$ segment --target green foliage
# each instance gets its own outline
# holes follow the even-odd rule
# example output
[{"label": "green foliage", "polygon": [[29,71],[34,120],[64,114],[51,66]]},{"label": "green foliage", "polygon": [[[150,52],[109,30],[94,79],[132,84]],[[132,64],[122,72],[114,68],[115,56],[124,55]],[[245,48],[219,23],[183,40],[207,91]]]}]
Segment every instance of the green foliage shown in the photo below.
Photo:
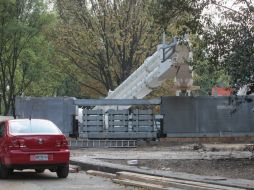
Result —
[{"label": "green foliage", "polygon": [[[57,39],[56,44],[58,51],[72,63],[75,64],[77,69],[73,68],[73,75],[78,75],[86,85],[80,84],[94,95],[100,95],[105,96],[108,90],[112,90],[122,82],[142,63],[146,56],[151,54],[154,50],[160,35],[159,29],[153,21],[148,9],[149,3],[140,0],[138,1],[90,1],[85,0],[63,1],[57,1],[57,6],[60,17],[59,23],[56,34],[62,33],[53,37]],[[80,76],[78,70],[82,71]]]},{"label": "green foliage", "polygon": [[250,1],[234,1],[234,6],[236,7],[230,8],[226,7],[222,4],[214,2],[212,3],[221,9],[221,22],[217,23],[213,23],[210,17],[204,15],[205,19],[204,20],[205,26],[202,31],[202,40],[205,45],[204,46],[203,51],[205,51],[207,55],[207,60],[211,67],[219,71],[223,70],[230,78],[230,85],[240,85],[248,83],[253,80],[254,62],[254,19],[254,14],[253,10],[254,4]]},{"label": "green foliage", "polygon": [[196,74],[195,77],[195,83],[201,86],[201,89],[207,94],[214,85],[224,84],[225,85],[241,85],[253,81],[254,61],[253,63],[254,48],[253,44],[254,40],[254,19],[254,5],[252,1],[248,0],[236,0],[232,2],[225,3],[224,1],[208,0],[195,1],[189,0],[183,0],[179,1],[171,0],[158,0],[154,2],[156,7],[154,14],[156,21],[160,23],[163,27],[174,31],[174,35],[184,32],[189,32],[192,34],[193,42],[194,60],[193,67]]},{"label": "green foliage", "polygon": [[168,31],[169,28],[177,31],[176,35],[182,35],[187,32],[196,33],[196,31],[202,27],[202,25],[199,21],[202,12],[204,8],[208,4],[208,0],[198,0],[200,1],[192,0],[154,0],[150,7],[151,13],[154,17],[156,22],[161,25],[164,30],[164,31]]},{"label": "green foliage", "polygon": [[57,67],[51,61],[53,60],[54,50],[52,46],[48,43],[42,35],[38,35],[32,39],[29,44],[29,47],[24,50],[20,56],[16,79],[17,88],[17,95],[36,96],[46,96],[50,95],[53,96],[55,92],[55,87],[59,79],[56,75],[57,71]]},{"label": "green foliage", "polygon": [[193,76],[194,84],[194,85],[199,86],[200,86],[200,91],[194,94],[204,95],[208,95],[211,93],[211,89],[215,86],[226,87],[228,87],[230,83],[230,77],[228,76],[226,71],[222,68],[217,68],[215,65],[211,64],[210,60],[208,58],[209,55],[206,50],[207,50],[207,45],[205,41],[199,37],[194,37],[192,36],[191,40],[192,46],[193,56],[194,54],[193,60],[194,60],[191,64],[193,68],[194,72],[194,78]]},{"label": "green foliage", "polygon": [[[32,84],[38,82],[42,78],[47,76],[43,74],[46,68],[49,69],[47,55],[51,54],[46,50],[48,44],[42,36],[43,27],[50,23],[52,16],[46,11],[43,0],[14,0],[10,1],[2,0],[0,2],[0,56],[0,84],[1,96],[4,108],[4,115],[14,112],[13,107],[14,109],[15,96],[23,94],[30,88]],[[32,91],[28,91],[29,95]]]}]

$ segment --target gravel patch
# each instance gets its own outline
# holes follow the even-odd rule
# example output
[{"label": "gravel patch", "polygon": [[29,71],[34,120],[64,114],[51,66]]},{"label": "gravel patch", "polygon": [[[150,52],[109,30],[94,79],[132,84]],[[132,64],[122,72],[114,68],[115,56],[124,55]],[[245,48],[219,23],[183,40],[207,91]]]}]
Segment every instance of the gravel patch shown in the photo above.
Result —
[{"label": "gravel patch", "polygon": [[[152,169],[168,171],[177,172],[182,172],[192,174],[207,176],[216,176],[239,179],[237,178],[245,179],[254,180],[254,159],[225,159],[203,160],[176,160],[162,159],[150,160],[144,159],[146,160],[136,160],[135,164],[137,168],[141,168],[147,170]],[[125,165],[128,165],[128,163],[133,163],[128,160],[113,160],[103,159],[103,161]]]}]

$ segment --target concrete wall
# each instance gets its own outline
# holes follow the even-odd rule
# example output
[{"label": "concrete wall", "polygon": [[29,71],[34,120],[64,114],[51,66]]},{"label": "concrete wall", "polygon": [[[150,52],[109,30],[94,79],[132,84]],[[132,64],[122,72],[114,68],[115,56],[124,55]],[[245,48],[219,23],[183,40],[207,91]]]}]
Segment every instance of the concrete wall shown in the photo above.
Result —
[{"label": "concrete wall", "polygon": [[213,137],[224,136],[237,136],[254,135],[254,96],[249,96],[247,97],[163,97],[161,107],[161,114],[164,115],[163,124],[163,133],[170,137],[192,137],[209,136]]},{"label": "concrete wall", "polygon": [[74,99],[76,98],[64,97],[16,97],[16,102],[15,106],[17,118],[29,118],[30,116],[33,118],[47,119],[50,120],[56,124],[61,130],[67,136],[72,133],[73,127],[73,115],[74,117],[76,110],[75,111]]},{"label": "concrete wall", "polygon": [[[210,137],[231,136],[254,136],[254,96],[250,96],[246,97],[162,97],[161,106],[161,113],[164,117],[163,122],[163,133],[170,137],[200,137],[205,136]],[[73,132],[73,117],[76,112],[76,107],[74,103],[75,98],[59,97],[43,97],[39,98],[29,97],[16,97],[16,115],[20,118],[27,118],[30,116],[33,118],[39,118],[48,119],[54,122],[61,129],[64,134],[68,135]]]}]

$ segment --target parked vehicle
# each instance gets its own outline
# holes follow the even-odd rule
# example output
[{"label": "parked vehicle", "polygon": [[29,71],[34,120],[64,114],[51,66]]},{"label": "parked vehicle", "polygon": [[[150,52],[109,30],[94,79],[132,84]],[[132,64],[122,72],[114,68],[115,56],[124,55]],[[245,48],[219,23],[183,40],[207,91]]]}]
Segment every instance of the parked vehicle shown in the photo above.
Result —
[{"label": "parked vehicle", "polygon": [[5,178],[12,173],[14,169],[20,170],[27,169],[34,169],[38,173],[42,173],[45,169],[49,169],[52,172],[56,172],[59,178],[67,178],[69,171],[69,160],[70,154],[66,138],[55,124],[48,120],[38,119],[18,119],[16,120],[7,120],[0,123],[0,177]]}]

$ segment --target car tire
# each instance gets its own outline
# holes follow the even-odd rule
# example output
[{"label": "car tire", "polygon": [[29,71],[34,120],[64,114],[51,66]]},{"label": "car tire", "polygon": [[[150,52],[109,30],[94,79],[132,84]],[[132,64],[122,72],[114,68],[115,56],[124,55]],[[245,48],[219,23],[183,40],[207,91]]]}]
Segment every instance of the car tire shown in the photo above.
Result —
[{"label": "car tire", "polygon": [[66,178],[68,176],[69,172],[69,164],[66,165],[62,166],[59,166],[56,171],[58,178]]},{"label": "car tire", "polygon": [[35,169],[35,172],[38,173],[42,173],[46,170],[44,169]]},{"label": "car tire", "polygon": [[5,179],[8,177],[8,168],[7,168],[2,164],[0,162],[0,178]]}]

